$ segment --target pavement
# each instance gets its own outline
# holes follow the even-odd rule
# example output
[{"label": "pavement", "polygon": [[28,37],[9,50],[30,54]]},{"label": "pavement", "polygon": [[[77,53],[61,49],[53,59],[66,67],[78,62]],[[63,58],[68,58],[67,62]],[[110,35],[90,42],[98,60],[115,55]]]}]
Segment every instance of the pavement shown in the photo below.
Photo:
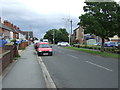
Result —
[{"label": "pavement", "polygon": [[36,56],[36,52],[31,44],[30,46],[26,47],[26,49],[22,51],[18,51],[21,53],[21,57],[15,62],[8,67],[8,70],[5,71],[5,74],[3,74],[2,84],[2,88],[46,88],[46,85],[45,80],[43,76],[42,70],[39,63],[38,62],[38,58]]}]

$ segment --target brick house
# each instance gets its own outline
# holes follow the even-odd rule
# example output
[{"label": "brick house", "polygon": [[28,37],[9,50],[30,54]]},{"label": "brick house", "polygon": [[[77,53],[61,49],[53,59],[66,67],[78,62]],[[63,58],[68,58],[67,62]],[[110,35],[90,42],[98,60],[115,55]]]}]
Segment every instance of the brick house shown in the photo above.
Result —
[{"label": "brick house", "polygon": [[0,20],[0,37],[6,39],[12,40],[15,39],[19,39],[21,35],[21,39],[23,37],[24,38],[23,32],[16,26],[12,24],[6,20],[2,23],[1,22],[1,17]]},{"label": "brick house", "polygon": [[10,32],[13,31],[12,29],[8,27],[4,24],[0,23],[0,37],[4,38],[3,37],[6,39],[10,39]]},{"label": "brick house", "polygon": [[72,41],[80,44],[83,44],[84,36],[84,29],[83,31],[82,26],[77,27],[74,31],[73,29],[73,33],[72,38],[73,36]]}]

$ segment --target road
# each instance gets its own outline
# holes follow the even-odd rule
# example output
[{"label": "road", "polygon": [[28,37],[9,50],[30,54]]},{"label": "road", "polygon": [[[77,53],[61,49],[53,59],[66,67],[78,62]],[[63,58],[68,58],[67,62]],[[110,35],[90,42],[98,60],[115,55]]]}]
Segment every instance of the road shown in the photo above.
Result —
[{"label": "road", "polygon": [[73,50],[62,48],[64,47],[53,46],[54,53],[53,56],[41,56],[53,80],[58,88],[117,88],[118,86],[118,60],[116,59],[104,57],[99,56],[95,55],[88,54],[86,53]]}]

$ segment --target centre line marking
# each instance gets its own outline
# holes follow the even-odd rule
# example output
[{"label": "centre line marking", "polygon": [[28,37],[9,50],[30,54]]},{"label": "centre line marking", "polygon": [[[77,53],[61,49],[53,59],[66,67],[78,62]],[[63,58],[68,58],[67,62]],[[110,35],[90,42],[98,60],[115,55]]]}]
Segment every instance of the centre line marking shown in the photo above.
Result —
[{"label": "centre line marking", "polygon": [[78,57],[68,54],[67,55],[72,57],[78,59]]},{"label": "centre line marking", "polygon": [[93,65],[106,70],[109,71],[113,72],[112,71],[112,70],[100,65],[93,63],[89,61],[85,61],[85,62]]}]

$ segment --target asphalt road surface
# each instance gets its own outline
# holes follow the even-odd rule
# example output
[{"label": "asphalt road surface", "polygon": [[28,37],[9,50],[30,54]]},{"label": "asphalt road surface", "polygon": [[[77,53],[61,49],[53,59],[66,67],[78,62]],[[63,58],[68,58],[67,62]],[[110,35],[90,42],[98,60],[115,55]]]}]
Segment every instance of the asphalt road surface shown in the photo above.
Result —
[{"label": "asphalt road surface", "polygon": [[83,52],[76,51],[56,46],[53,46],[54,53],[53,56],[41,56],[51,76],[55,83],[58,88],[118,88],[118,60],[116,59],[104,57],[99,56],[95,55],[88,54]]}]

